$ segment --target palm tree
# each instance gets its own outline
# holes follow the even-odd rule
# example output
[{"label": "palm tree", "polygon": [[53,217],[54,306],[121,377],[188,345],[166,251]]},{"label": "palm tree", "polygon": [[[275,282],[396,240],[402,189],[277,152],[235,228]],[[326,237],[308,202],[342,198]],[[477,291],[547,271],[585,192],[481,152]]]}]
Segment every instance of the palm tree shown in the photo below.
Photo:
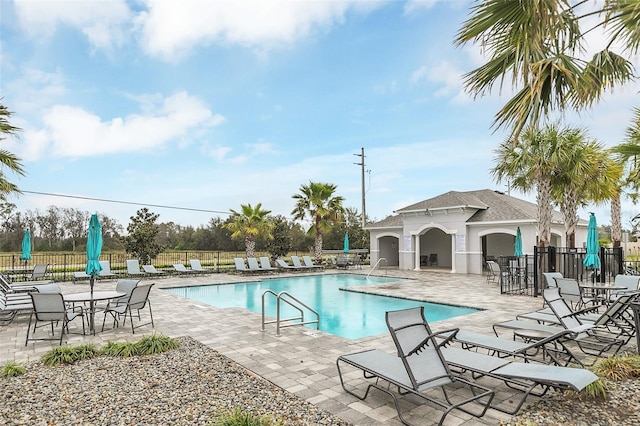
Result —
[{"label": "palm tree", "polygon": [[[640,9],[635,2],[623,2],[616,0],[605,0],[594,13],[586,1],[552,0],[484,0],[471,8],[471,16],[456,35],[455,44],[478,43],[489,58],[488,62],[464,76],[466,89],[476,97],[481,97],[490,92],[497,82],[501,88],[509,77],[515,94],[496,115],[493,126],[497,128],[506,126],[511,128],[510,138],[515,142],[526,125],[537,127],[553,112],[561,112],[568,108],[578,110],[590,106],[599,99],[605,89],[620,85],[634,79],[634,67],[630,61],[611,49],[615,42],[622,44],[629,58],[636,54],[640,46]],[[606,26],[608,39],[606,47],[587,61],[579,56],[585,51],[585,34],[601,26]],[[595,16],[595,24],[583,31],[584,24],[594,22]]]},{"label": "palm tree", "polygon": [[273,225],[267,216],[272,212],[267,210],[262,210],[262,206],[259,202],[254,208],[251,204],[241,205],[241,213],[231,209],[232,217],[232,221],[222,226],[232,232],[231,237],[235,239],[239,238],[243,238],[245,242],[246,257],[254,257],[256,245],[254,240],[259,236],[269,239],[273,238],[272,233]]},{"label": "palm tree", "polygon": [[563,163],[557,164],[557,168],[552,177],[552,198],[559,206],[564,218],[567,247],[575,248],[575,233],[578,220],[577,210],[580,205],[585,205],[590,202],[603,203],[612,199],[620,183],[621,169],[618,163],[614,161],[599,143],[590,139],[584,129],[566,128],[561,131],[562,147],[566,151]]},{"label": "palm tree", "polygon": [[[8,195],[14,193],[20,194],[21,192],[16,185],[7,180],[4,172],[5,168],[21,176],[25,175],[20,159],[13,154],[5,150],[0,150],[0,201],[5,201],[7,196]],[[16,136],[21,129],[10,124],[9,119],[12,113],[2,104],[0,104],[0,141],[5,139],[4,135],[11,135]]]},{"label": "palm tree", "polygon": [[323,234],[329,232],[332,226],[340,222],[344,211],[343,205],[344,197],[334,195],[337,185],[326,183],[311,182],[307,185],[301,185],[300,189],[300,193],[292,196],[296,200],[296,205],[291,214],[298,220],[304,220],[307,215],[311,218],[312,224],[308,231],[309,235],[315,235],[314,256],[317,263],[321,262],[322,256]]},{"label": "palm tree", "polygon": [[509,139],[502,143],[496,151],[495,166],[491,171],[497,182],[508,181],[510,186],[520,190],[525,193],[537,191],[538,225],[539,247],[549,246],[551,233],[552,203],[552,178],[558,167],[567,160],[567,151],[563,146],[565,140],[562,136],[562,131],[556,123],[539,130],[531,126],[527,127],[513,144]]}]

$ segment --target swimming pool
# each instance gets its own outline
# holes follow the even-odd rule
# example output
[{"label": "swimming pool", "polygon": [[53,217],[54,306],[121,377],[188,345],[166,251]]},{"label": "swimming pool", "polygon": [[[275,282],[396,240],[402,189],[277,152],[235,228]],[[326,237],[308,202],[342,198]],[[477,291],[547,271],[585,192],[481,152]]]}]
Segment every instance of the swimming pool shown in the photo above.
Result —
[{"label": "swimming pool", "polygon": [[[270,278],[245,283],[164,288],[168,292],[221,308],[237,307],[261,313],[262,295],[265,290],[269,289],[277,293],[285,291],[319,312],[320,318],[319,330],[349,339],[365,337],[387,332],[385,317],[385,311],[421,306],[425,306],[425,314],[428,321],[432,322],[480,311],[480,309],[432,303],[339,290],[347,287],[402,281],[402,279],[383,277],[367,277],[351,274],[328,274],[324,275],[305,275],[281,278]],[[265,302],[265,311],[268,316],[276,317],[275,297],[266,297]],[[281,317],[294,316],[294,311],[284,303],[281,307]]]}]

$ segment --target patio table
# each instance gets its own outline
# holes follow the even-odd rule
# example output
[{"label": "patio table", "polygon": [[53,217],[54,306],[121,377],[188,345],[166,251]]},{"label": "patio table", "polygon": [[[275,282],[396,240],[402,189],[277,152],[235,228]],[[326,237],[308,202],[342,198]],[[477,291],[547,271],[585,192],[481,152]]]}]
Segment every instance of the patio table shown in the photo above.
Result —
[{"label": "patio table", "polygon": [[609,300],[609,292],[616,291],[620,291],[628,288],[624,286],[620,286],[605,284],[598,284],[594,283],[588,284],[579,284],[580,291],[586,290],[590,291],[591,295],[594,299],[594,301],[598,300],[606,304]]},{"label": "patio table", "polygon": [[109,300],[124,296],[126,293],[110,290],[103,291],[85,292],[67,294],[63,295],[64,301],[70,303],[83,303],[90,302],[89,312],[90,328],[90,333],[95,334],[94,320],[95,312],[95,307],[94,302],[98,301]]}]

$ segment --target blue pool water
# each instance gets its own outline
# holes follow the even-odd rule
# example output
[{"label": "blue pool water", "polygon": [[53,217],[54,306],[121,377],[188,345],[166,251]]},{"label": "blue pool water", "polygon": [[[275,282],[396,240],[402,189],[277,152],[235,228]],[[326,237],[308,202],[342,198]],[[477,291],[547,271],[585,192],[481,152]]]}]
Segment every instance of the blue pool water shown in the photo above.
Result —
[{"label": "blue pool water", "polygon": [[[369,277],[347,274],[330,274],[326,275],[304,275],[292,277],[267,279],[246,283],[166,288],[168,292],[222,308],[237,307],[261,313],[262,295],[268,288],[276,293],[286,291],[318,312],[320,316],[319,330],[350,339],[365,337],[387,332],[385,317],[385,311],[409,308],[419,306],[425,306],[425,314],[429,323],[475,312],[479,309],[416,301],[405,299],[373,295],[340,290],[340,288],[401,281],[399,278]],[[276,318],[275,296],[265,298],[266,315]],[[294,311],[282,303],[281,318],[291,317],[295,315]],[[305,314],[305,320],[315,317]]]}]

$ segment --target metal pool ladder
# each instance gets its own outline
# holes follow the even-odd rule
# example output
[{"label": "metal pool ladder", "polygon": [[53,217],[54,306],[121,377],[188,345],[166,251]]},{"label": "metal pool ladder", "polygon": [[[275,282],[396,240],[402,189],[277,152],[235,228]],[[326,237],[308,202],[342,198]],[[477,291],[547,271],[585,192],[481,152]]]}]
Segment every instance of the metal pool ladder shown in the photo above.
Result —
[{"label": "metal pool ladder", "polygon": [[[283,291],[277,294],[269,288],[262,293],[262,327],[261,331],[266,331],[266,324],[276,323],[276,336],[280,338],[280,329],[286,327],[310,324],[316,324],[316,329],[319,329],[319,313],[287,292]],[[266,321],[265,316],[265,299],[267,295],[272,295],[276,297],[276,320]],[[281,302],[286,304],[298,311],[299,315],[291,318],[280,318],[281,314]],[[305,309],[315,315],[316,319],[305,321],[304,318]]]},{"label": "metal pool ladder", "polygon": [[385,274],[386,276],[388,272],[387,267],[387,259],[383,257],[381,259],[380,257],[371,269],[366,276],[367,279],[375,269],[377,267],[378,267],[381,262],[384,261],[385,265]]}]

